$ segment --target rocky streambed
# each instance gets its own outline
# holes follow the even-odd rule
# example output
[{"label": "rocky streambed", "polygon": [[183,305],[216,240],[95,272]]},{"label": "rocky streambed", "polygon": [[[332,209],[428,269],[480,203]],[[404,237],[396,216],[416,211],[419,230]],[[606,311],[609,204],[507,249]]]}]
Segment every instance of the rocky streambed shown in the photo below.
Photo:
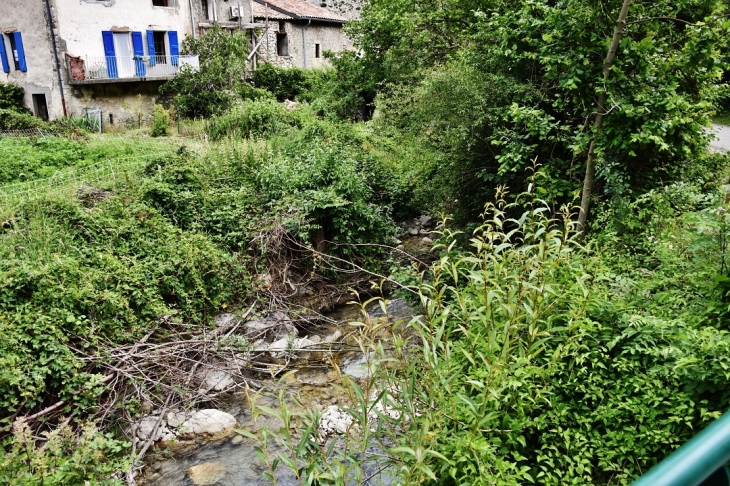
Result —
[{"label": "rocky streambed", "polygon": [[[147,486],[190,485],[266,485],[271,484],[263,475],[266,467],[253,448],[258,443],[237,433],[235,429],[255,431],[264,426],[275,429],[281,426],[273,417],[259,416],[255,424],[251,413],[249,398],[253,391],[246,392],[241,386],[230,386],[232,378],[224,369],[209,372],[202,380],[202,387],[232,391],[225,394],[215,409],[176,411],[150,415],[138,421],[135,434],[140,442],[155,434],[155,452],[147,456],[144,472],[137,480],[139,484]],[[353,326],[349,323],[363,320],[362,309],[356,305],[339,305],[325,315],[330,323],[322,327],[304,330],[281,325],[267,337],[266,331],[281,315],[255,320],[249,326],[265,337],[253,344],[252,353],[267,350],[272,359],[269,372],[260,365],[252,370],[251,381],[257,385],[256,404],[276,409],[281,408],[276,396],[283,388],[287,406],[294,411],[317,408],[328,413],[327,426],[337,429],[338,406],[349,407],[348,398],[335,386],[341,378],[334,368],[335,364],[344,373],[356,379],[367,375],[368,357],[358,350]],[[412,318],[416,312],[403,298],[395,298],[390,301],[387,312],[392,321]],[[290,470],[280,466],[277,470],[278,485],[299,485]],[[380,305],[375,301],[365,309],[372,319],[382,316]],[[276,374],[282,366],[295,371],[282,382]],[[269,449],[275,453],[276,445]]]}]

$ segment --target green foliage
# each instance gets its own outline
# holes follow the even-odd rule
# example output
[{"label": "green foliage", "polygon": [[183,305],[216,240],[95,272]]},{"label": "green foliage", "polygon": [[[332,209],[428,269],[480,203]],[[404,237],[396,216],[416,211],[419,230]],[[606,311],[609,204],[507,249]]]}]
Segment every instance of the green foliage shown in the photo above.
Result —
[{"label": "green foliage", "polygon": [[[291,452],[273,455],[296,473],[300,483],[337,484],[367,476],[381,467],[402,484],[627,484],[720,415],[730,404],[726,351],[730,346],[730,338],[716,309],[699,316],[696,311],[722,298],[707,273],[723,269],[726,210],[705,211],[681,229],[655,243],[652,256],[659,261],[652,271],[627,271],[619,258],[603,256],[578,243],[566,208],[558,221],[551,219],[549,207],[530,191],[509,204],[502,199],[486,207],[483,224],[474,231],[469,250],[459,250],[458,233],[445,228],[440,245],[441,255],[416,287],[424,313],[409,324],[417,336],[410,344],[400,332],[386,344],[377,337],[394,324],[366,318],[358,335],[365,352],[371,352],[372,373],[361,383],[342,377],[352,402],[346,412],[354,419],[348,435],[322,443],[317,435],[318,412],[297,415],[285,408],[280,415],[285,424],[288,413],[304,420],[299,436],[267,428],[259,440],[277,441]],[[688,246],[714,264],[686,256]]]},{"label": "green foliage", "polygon": [[152,125],[150,133],[152,137],[166,136],[168,134],[168,130],[170,123],[170,111],[166,109],[161,105],[155,105],[152,118]]},{"label": "green foliage", "polygon": [[[444,210],[456,199],[456,217],[461,224],[475,219],[497,185],[506,184],[519,191],[525,188],[524,170],[537,158],[549,180],[544,185],[546,200],[558,205],[570,199],[581,186],[597,96],[604,87],[602,67],[621,1],[586,3],[579,0],[557,3],[546,0],[450,2],[415,2],[411,0],[385,0],[368,3],[359,19],[347,27],[360,53],[345,52],[333,59],[339,81],[337,98],[360,106],[345,111],[367,113],[376,105],[388,124],[417,135],[442,157],[426,170],[425,181],[434,175],[451,188]],[[724,52],[728,27],[724,3],[718,0],[633,4],[620,49],[605,88],[612,104],[597,140],[598,166],[596,192],[598,197],[631,196],[680,179],[702,155],[709,138],[705,129],[723,88],[718,85],[725,59]]]},{"label": "green foliage", "polygon": [[292,100],[296,100],[299,95],[313,88],[313,81],[317,71],[308,69],[298,68],[281,68],[269,63],[264,63],[254,72],[253,81],[255,86],[269,91],[275,96],[278,101]]},{"label": "green foliage", "polygon": [[4,162],[0,166],[0,184],[11,182],[17,182],[50,176],[57,170],[64,167],[79,165],[89,156],[89,151],[85,144],[72,140],[60,137],[45,137],[36,139],[10,138],[0,140],[0,157]]},{"label": "green foliage", "polygon": [[14,109],[4,109],[0,108],[0,130],[15,130],[26,129],[44,126],[45,125],[43,121],[35,117],[26,110],[22,111],[17,111]]},{"label": "green foliage", "polygon": [[308,113],[302,114],[302,108],[288,109],[282,104],[272,99],[265,99],[254,101],[246,101],[232,109],[229,113],[212,119],[207,126],[207,131],[213,140],[218,140],[230,136],[244,138],[252,136],[264,136],[273,135],[290,127],[301,127],[303,118],[308,116]]},{"label": "green foliage", "polygon": [[63,425],[52,432],[43,433],[47,441],[38,447],[27,424],[20,423],[15,429],[12,445],[8,451],[0,450],[0,482],[13,486],[30,485],[50,486],[57,485],[82,486],[86,484],[105,485],[121,485],[122,481],[112,478],[112,474],[130,467],[123,455],[129,444],[113,439],[111,435],[104,435],[98,432],[93,424],[85,424],[81,429],[80,435],[76,436],[69,425]]},{"label": "green foliage", "polygon": [[0,274],[4,283],[0,297],[0,307],[3,311],[0,327],[3,333],[0,384],[0,408],[10,414],[22,405],[32,408],[51,395],[79,404],[82,409],[94,405],[95,387],[79,395],[73,394],[94,377],[93,373],[81,372],[82,364],[68,346],[94,349],[97,343],[128,342],[144,334],[161,315],[172,315],[193,325],[203,325],[215,309],[245,294],[247,280],[241,263],[200,233],[182,231],[151,207],[128,195],[113,197],[100,208],[83,206],[80,202],[42,201],[20,207],[4,225],[0,255]]},{"label": "green foliage", "polygon": [[29,110],[24,105],[25,90],[22,86],[11,83],[0,83],[0,110],[9,110],[17,112],[30,114]]},{"label": "green foliage", "polygon": [[234,98],[234,94],[244,81],[249,39],[243,31],[228,31],[217,25],[209,29],[201,39],[195,39],[189,36],[183,41],[182,52],[199,54],[200,67],[196,69],[184,65],[178,74],[159,89],[162,94],[170,93],[174,94],[174,104],[176,109],[182,116],[191,117],[209,116],[221,113],[227,109]]}]

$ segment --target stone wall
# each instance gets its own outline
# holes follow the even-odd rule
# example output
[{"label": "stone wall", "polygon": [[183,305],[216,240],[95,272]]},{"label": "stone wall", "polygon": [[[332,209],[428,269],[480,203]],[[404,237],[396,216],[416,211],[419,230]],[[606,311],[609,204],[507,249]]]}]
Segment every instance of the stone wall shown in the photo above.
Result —
[{"label": "stone wall", "polygon": [[[279,21],[270,21],[271,25],[258,51],[260,61],[270,62],[281,67],[297,67],[320,68],[328,66],[328,62],[324,57],[324,51],[340,51],[349,47],[349,41],[342,31],[340,24],[320,22],[313,22],[309,24],[304,21],[283,21],[289,42],[289,56],[277,56],[277,32],[279,28]],[[320,57],[316,59],[316,44],[320,44]],[[304,43],[306,38],[306,50]]]},{"label": "stone wall", "polygon": [[69,115],[84,116],[87,109],[98,109],[102,110],[103,123],[105,127],[111,123],[115,125],[134,125],[138,120],[140,116],[143,121],[149,120],[155,103],[163,101],[158,91],[163,81],[145,81],[122,83],[96,84],[73,86],[70,90],[71,96],[67,99],[69,106]]},{"label": "stone wall", "polygon": [[10,66],[10,73],[6,74],[0,69],[0,81],[15,83],[24,87],[26,91],[25,105],[30,109],[34,109],[32,98],[32,94],[41,94],[45,95],[49,113],[52,118],[63,115],[62,107],[49,31],[46,22],[46,12],[44,0],[0,0],[2,2],[0,18],[0,33],[20,32],[25,53],[27,72],[15,71],[11,56],[10,47],[7,36],[3,34],[3,39]]}]

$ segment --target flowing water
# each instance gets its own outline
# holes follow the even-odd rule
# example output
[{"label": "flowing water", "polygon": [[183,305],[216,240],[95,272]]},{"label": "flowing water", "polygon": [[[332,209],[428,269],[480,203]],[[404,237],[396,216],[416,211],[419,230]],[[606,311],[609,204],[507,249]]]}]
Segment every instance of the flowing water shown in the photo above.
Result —
[{"label": "flowing water", "polygon": [[[225,469],[225,474],[218,482],[206,483],[221,486],[267,485],[271,484],[262,474],[267,469],[253,448],[256,443],[236,433],[231,437],[215,441],[202,443],[178,443],[169,450],[160,452],[148,459],[144,477],[140,482],[143,486],[194,485],[188,475],[189,468],[205,463],[221,463]],[[315,366],[291,366],[298,370],[282,385],[277,377],[262,381],[264,393],[260,394],[255,403],[275,409],[279,408],[278,400],[266,392],[277,394],[281,386],[286,386],[286,402],[293,410],[302,410],[297,406],[296,400],[308,410],[317,407],[321,410],[331,405],[350,406],[347,397],[333,385],[339,377],[330,364],[321,361]],[[346,343],[353,344],[351,322],[361,321],[363,317],[360,308],[354,305],[341,305],[325,315],[337,322],[316,330],[316,334],[326,336],[338,331],[342,332]],[[244,392],[232,393],[220,409],[234,415],[242,429],[254,431],[256,427]],[[360,351],[341,352],[334,361],[344,372],[356,378],[366,372],[366,359]],[[388,311],[392,321],[401,319],[408,320],[415,314],[414,310],[402,297],[390,300]],[[276,472],[278,484],[284,486],[299,485],[293,473],[281,465]],[[277,430],[280,425],[275,419],[259,416],[257,426],[265,425]],[[366,308],[372,319],[384,315],[378,303],[374,302]],[[277,447],[270,447],[273,452]]]}]

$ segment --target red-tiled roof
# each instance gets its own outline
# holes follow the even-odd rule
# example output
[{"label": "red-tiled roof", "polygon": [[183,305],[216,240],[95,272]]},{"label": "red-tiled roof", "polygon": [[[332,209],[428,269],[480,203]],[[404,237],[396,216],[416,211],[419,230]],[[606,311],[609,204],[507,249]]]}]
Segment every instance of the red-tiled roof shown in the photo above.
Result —
[{"label": "red-tiled roof", "polygon": [[346,19],[339,15],[324,8],[309,3],[305,0],[256,0],[254,7],[254,17],[261,18],[265,17],[266,4],[268,4],[269,18],[282,18],[272,16],[272,11],[289,16],[289,18],[309,20],[324,20],[344,23]]},{"label": "red-tiled roof", "polygon": [[258,19],[264,19],[268,16],[269,20],[292,20],[295,18],[290,15],[279,12],[281,11],[274,10],[270,5],[268,10],[264,4],[254,3],[253,6],[254,17]]}]

